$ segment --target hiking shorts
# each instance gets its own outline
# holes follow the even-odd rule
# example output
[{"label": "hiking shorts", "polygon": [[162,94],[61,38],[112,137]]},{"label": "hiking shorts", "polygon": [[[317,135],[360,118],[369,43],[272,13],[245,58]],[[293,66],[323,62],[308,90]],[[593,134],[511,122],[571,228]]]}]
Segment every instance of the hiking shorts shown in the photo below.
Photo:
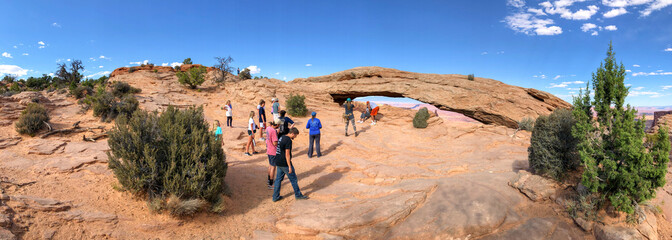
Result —
[{"label": "hiking shorts", "polygon": [[266,155],[268,156],[269,164],[270,166],[274,166],[275,167],[276,165],[275,160],[275,156],[273,155]]}]

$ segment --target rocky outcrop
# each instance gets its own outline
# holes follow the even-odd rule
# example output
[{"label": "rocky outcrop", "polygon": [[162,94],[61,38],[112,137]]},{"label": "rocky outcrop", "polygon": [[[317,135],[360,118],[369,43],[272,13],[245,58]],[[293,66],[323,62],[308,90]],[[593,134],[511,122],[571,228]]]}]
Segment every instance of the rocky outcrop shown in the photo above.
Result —
[{"label": "rocky outcrop", "polygon": [[531,200],[536,202],[541,201],[547,200],[552,197],[555,193],[558,186],[556,182],[537,175],[534,175],[524,170],[520,170],[516,176],[511,179],[508,183],[512,187],[518,190],[525,195]]},{"label": "rocky outcrop", "polygon": [[53,106],[50,100],[41,93],[43,92],[36,92],[26,91],[10,96],[0,96],[0,126],[4,126],[9,125],[15,120],[19,118],[20,114],[26,107],[30,103],[39,103],[45,105],[48,109]]},{"label": "rocky outcrop", "polygon": [[[199,67],[205,67],[200,64],[184,64],[180,66],[179,70],[169,66],[165,66],[145,65],[129,67],[123,67],[115,69],[110,75],[110,78],[126,74],[137,71],[155,71],[158,73],[163,73],[181,71],[187,71],[192,68]],[[211,67],[207,67],[207,72],[215,71],[215,68]]]},{"label": "rocky outcrop", "polygon": [[546,92],[509,85],[492,79],[482,78],[476,78],[472,81],[467,79],[467,76],[454,74],[427,74],[407,72],[394,69],[378,67],[359,67],[323,76],[292,80],[291,84],[302,86],[312,86],[330,94],[336,102],[342,103],[348,98],[370,96],[407,97],[431,104],[441,109],[460,113],[484,123],[502,125],[513,128],[517,128],[517,122],[525,117],[535,118],[540,115],[547,115],[557,108],[570,108],[570,104]]}]

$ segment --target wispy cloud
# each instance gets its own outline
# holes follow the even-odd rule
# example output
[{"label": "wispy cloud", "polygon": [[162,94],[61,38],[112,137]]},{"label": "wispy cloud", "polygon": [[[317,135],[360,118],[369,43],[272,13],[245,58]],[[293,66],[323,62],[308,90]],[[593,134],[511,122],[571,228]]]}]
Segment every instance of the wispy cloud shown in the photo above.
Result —
[{"label": "wispy cloud", "polygon": [[26,53],[21,54],[24,56],[28,56],[30,54]]},{"label": "wispy cloud", "polygon": [[606,30],[611,31],[616,31],[618,28],[614,25],[609,25],[603,28]]},{"label": "wispy cloud", "polygon": [[640,65],[636,64],[634,64],[633,67],[640,67]]},{"label": "wispy cloud", "polygon": [[281,72],[276,72],[275,75],[279,75],[280,73]]},{"label": "wispy cloud", "polygon": [[99,68],[103,68],[105,66],[100,65]]},{"label": "wispy cloud", "polygon": [[[563,88],[567,87],[572,84],[583,84],[586,82],[580,81],[571,81],[569,82],[555,83],[550,83],[551,86],[548,88]],[[581,88],[579,88],[568,88],[568,90],[577,90]],[[556,80],[562,76],[559,75],[554,78]]]},{"label": "wispy cloud", "polygon": [[667,48],[663,50],[666,52],[672,52],[672,48]]},{"label": "wispy cloud", "polygon": [[311,64],[305,64],[306,67],[311,67],[313,65]]},{"label": "wispy cloud", "polygon": [[662,86],[662,90],[667,90],[672,88],[672,85],[668,85],[666,86]]},{"label": "wispy cloud", "polygon": [[22,68],[16,65],[0,65],[0,74],[9,75],[14,75],[19,77],[27,74],[29,70],[25,69]]},{"label": "wispy cloud", "polygon": [[481,55],[487,55],[489,53],[487,52],[482,52]]},{"label": "wispy cloud", "polygon": [[507,5],[517,8],[521,8],[525,6],[525,0],[508,0],[507,3]]},{"label": "wispy cloud", "polygon": [[129,64],[140,65],[149,63],[149,60],[145,60],[141,62],[140,61],[136,62],[129,62]]},{"label": "wispy cloud", "polygon": [[13,58],[11,54],[6,52],[3,52],[2,55],[2,57],[9,58]]},{"label": "wispy cloud", "polygon": [[84,76],[87,78],[93,78],[97,76],[102,76],[107,75],[111,73],[110,71],[100,71],[102,72],[98,72],[90,75]]},{"label": "wispy cloud", "polygon": [[43,41],[39,41],[38,43],[39,47],[37,47],[41,49],[46,47],[46,45]]},{"label": "wispy cloud", "polygon": [[524,13],[520,12],[506,17],[504,21],[509,28],[517,32],[523,33],[527,35],[555,35],[562,34],[562,28],[558,26],[553,25],[554,21],[551,19],[541,19],[536,17],[529,13]]},{"label": "wispy cloud", "polygon": [[603,16],[603,17],[607,18],[611,18],[619,16],[627,13],[627,11],[625,8],[621,7],[622,8],[616,8],[604,13]]},{"label": "wispy cloud", "polygon": [[645,9],[639,12],[642,14],[640,15],[645,17],[650,15],[653,12],[664,8],[668,6],[672,5],[672,1],[670,0],[655,0]]},{"label": "wispy cloud", "polygon": [[535,75],[531,77],[545,79],[547,76],[543,74],[541,75]]},{"label": "wispy cloud", "polygon": [[597,25],[592,23],[584,23],[581,28],[581,29],[583,32],[587,32],[591,30],[592,29],[598,28],[597,27]]},{"label": "wispy cloud", "polygon": [[632,76],[657,76],[668,75],[672,75],[672,72],[639,72],[635,72],[637,73],[632,73]]},{"label": "wispy cloud", "polygon": [[59,23],[55,22],[53,23],[52,24],[53,27],[61,28],[61,25]]}]

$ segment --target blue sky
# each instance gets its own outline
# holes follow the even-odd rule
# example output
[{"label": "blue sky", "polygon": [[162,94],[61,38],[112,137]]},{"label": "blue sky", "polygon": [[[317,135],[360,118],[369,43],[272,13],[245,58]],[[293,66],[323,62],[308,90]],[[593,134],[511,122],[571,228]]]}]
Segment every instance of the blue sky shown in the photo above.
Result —
[{"label": "blue sky", "polygon": [[135,65],[145,61],[159,65],[179,62],[190,56],[196,64],[213,65],[215,56],[232,56],[235,60],[233,65],[242,68],[253,66],[255,74],[286,80],[302,77],[323,75],[359,66],[381,66],[416,72],[448,74],[474,74],[478,77],[492,78],[509,84],[540,89],[568,100],[586,83],[604,58],[609,41],[613,41],[617,59],[629,70],[626,82],[632,86],[628,103],[639,106],[672,105],[672,0],[572,0],[538,1],[507,0],[497,1],[272,1],[121,1],[3,1],[0,19],[0,74],[19,74],[22,78],[55,72],[57,62],[79,59],[83,61],[86,69],[85,76],[98,77],[119,67]]}]

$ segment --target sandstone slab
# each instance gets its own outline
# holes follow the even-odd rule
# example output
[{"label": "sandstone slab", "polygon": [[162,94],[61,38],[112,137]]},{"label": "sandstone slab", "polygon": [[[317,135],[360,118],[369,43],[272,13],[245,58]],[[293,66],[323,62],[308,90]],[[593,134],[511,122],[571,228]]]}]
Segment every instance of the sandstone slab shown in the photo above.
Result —
[{"label": "sandstone slab", "polygon": [[50,155],[52,154],[66,145],[67,143],[63,141],[58,140],[40,139],[34,139],[36,140],[32,140],[29,146],[29,150],[28,153],[31,154],[46,155]]},{"label": "sandstone slab", "polygon": [[530,200],[535,201],[542,201],[548,199],[555,194],[558,184],[552,180],[536,175],[534,175],[526,171],[520,170],[518,174],[509,181],[509,185],[527,196]]},{"label": "sandstone slab", "polygon": [[68,204],[57,200],[37,197],[33,196],[15,195],[10,197],[11,201],[18,201],[23,203],[22,207],[31,209],[39,211],[52,212],[58,212],[68,210],[71,206]]},{"label": "sandstone slab", "polygon": [[0,139],[0,149],[4,149],[11,146],[17,145],[23,139],[20,137],[11,137],[13,138],[8,138]]},{"label": "sandstone slab", "polygon": [[603,226],[601,225],[596,227],[594,234],[596,240],[641,240],[645,238],[636,230],[632,228],[621,227],[617,226]]},{"label": "sandstone slab", "polygon": [[61,217],[65,220],[81,222],[97,222],[95,221],[102,222],[114,222],[117,220],[117,216],[113,214],[106,213],[100,212],[89,212],[77,210],[71,210],[63,213]]}]

